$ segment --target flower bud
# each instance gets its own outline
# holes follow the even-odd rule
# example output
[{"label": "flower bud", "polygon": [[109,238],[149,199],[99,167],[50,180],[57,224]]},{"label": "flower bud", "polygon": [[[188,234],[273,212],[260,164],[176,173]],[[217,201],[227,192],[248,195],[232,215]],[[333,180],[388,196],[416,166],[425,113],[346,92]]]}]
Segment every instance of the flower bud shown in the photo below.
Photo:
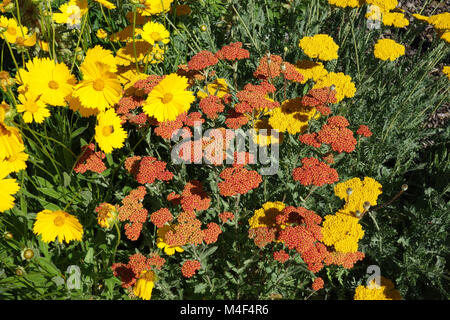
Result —
[{"label": "flower bud", "polygon": [[15,273],[16,275],[21,277],[22,276],[25,274],[25,269],[23,267],[19,266],[15,271]]},{"label": "flower bud", "polygon": [[371,205],[369,204],[371,203],[367,201],[363,203],[363,206],[366,211],[369,210],[369,209]]},{"label": "flower bud", "polygon": [[5,240],[12,240],[13,238],[13,234],[10,232],[4,232],[4,233],[3,235]]},{"label": "flower bud", "polygon": [[33,250],[29,248],[25,248],[21,253],[21,256],[23,260],[29,260],[33,258],[34,256],[35,255]]},{"label": "flower bud", "polygon": [[333,83],[330,88],[330,91],[332,91],[336,89],[336,87]]},{"label": "flower bud", "polygon": [[351,188],[348,188],[346,191],[347,195],[351,195],[353,191]]},{"label": "flower bud", "polygon": [[408,190],[408,185],[407,184],[403,184],[401,187],[401,190],[404,192]]},{"label": "flower bud", "polygon": [[161,53],[158,52],[154,54],[154,59],[158,61],[161,61],[162,60],[162,56]]},{"label": "flower bud", "polygon": [[200,26],[200,31],[202,32],[206,32],[207,30],[207,26],[203,24],[203,25]]},{"label": "flower bud", "polygon": [[362,214],[359,210],[356,210],[355,215],[357,218],[360,218]]}]

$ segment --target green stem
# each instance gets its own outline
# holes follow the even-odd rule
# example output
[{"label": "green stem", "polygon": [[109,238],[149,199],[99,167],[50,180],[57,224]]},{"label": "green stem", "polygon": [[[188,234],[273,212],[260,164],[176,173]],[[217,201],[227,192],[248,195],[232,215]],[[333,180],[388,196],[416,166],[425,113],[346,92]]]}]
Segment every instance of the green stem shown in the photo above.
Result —
[{"label": "green stem", "polygon": [[117,232],[118,238],[117,237],[117,242],[114,248],[113,254],[113,258],[112,260],[114,263],[115,259],[116,253],[121,240],[121,233],[119,228],[118,223],[115,223],[115,228]]}]

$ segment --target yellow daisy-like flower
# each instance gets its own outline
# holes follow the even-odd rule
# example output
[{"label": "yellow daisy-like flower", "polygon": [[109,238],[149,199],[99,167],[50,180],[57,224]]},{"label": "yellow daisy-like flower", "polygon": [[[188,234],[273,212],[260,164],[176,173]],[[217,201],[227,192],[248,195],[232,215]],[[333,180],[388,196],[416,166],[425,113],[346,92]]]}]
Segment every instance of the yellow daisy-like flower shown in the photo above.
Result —
[{"label": "yellow daisy-like flower", "polygon": [[134,67],[123,72],[119,71],[118,78],[120,82],[123,86],[125,94],[130,96],[132,95],[141,96],[144,94],[142,91],[135,88],[134,85],[138,80],[143,80],[149,77],[147,76],[149,75],[139,72],[138,73]]},{"label": "yellow daisy-like flower", "polygon": [[68,243],[71,241],[82,241],[83,227],[76,217],[64,211],[58,210],[59,211],[43,210],[37,214],[33,228],[33,232],[37,235],[42,235],[42,241],[49,243],[56,240],[57,236],[59,241]]},{"label": "yellow daisy-like flower", "polygon": [[95,138],[101,150],[107,154],[111,153],[113,149],[122,147],[127,136],[126,131],[122,128],[121,123],[120,117],[116,114],[114,109],[109,109],[104,112],[101,112],[97,117],[98,123],[95,129]]},{"label": "yellow daisy-like flower", "polygon": [[111,66],[105,63],[84,61],[80,68],[83,75],[83,80],[75,88],[73,95],[74,97],[78,97],[82,105],[86,108],[96,109],[100,111],[103,111],[117,103],[120,99],[122,94],[122,88],[118,79],[115,73],[111,72]]},{"label": "yellow daisy-like flower", "polygon": [[428,18],[428,23],[432,25],[437,29],[450,29],[450,12],[444,12],[444,13],[433,15]]},{"label": "yellow daisy-like flower", "polygon": [[166,243],[165,243],[164,239],[165,235],[168,231],[173,230],[172,226],[170,225],[165,225],[162,227],[157,229],[157,239],[156,243],[158,248],[162,249],[167,255],[172,255],[176,253],[174,252],[184,252],[183,248],[179,246],[170,245]]},{"label": "yellow daisy-like flower", "polygon": [[116,7],[116,5],[106,0],[95,0],[95,1],[103,6],[108,9],[115,9]]},{"label": "yellow daisy-like flower", "polygon": [[100,226],[105,229],[110,229],[114,224],[118,222],[118,213],[115,206],[112,205],[108,203],[103,203],[96,209],[97,213],[97,221]]},{"label": "yellow daisy-like flower", "polygon": [[83,63],[95,63],[97,62],[105,64],[109,66],[109,71],[111,72],[115,72],[117,71],[117,67],[116,60],[114,56],[110,50],[105,49],[99,45],[97,45],[94,47],[87,50],[85,59]]},{"label": "yellow daisy-like flower", "polygon": [[143,299],[144,300],[150,300],[151,298],[152,291],[154,287],[154,283],[156,280],[156,276],[154,272],[150,270],[143,270],[139,276],[139,278],[136,282],[133,289],[133,293],[138,297]]},{"label": "yellow daisy-like flower", "polygon": [[365,0],[366,3],[370,5],[375,5],[379,7],[382,11],[387,12],[393,9],[398,5],[398,1],[396,0]]},{"label": "yellow daisy-like flower", "polygon": [[83,117],[97,116],[100,112],[98,109],[89,108],[85,108],[81,103],[78,97],[68,96],[70,97],[66,97],[66,100],[70,109],[76,112],[78,111],[81,115]]},{"label": "yellow daisy-like flower", "polygon": [[134,53],[134,47],[132,42],[128,42],[125,46],[118,50],[116,54],[116,61],[117,65],[128,66],[135,63],[136,58],[137,59],[138,62],[143,61],[148,55],[151,51],[153,47],[151,44],[146,41],[140,39],[135,41],[136,53],[136,57]]},{"label": "yellow daisy-like flower", "polygon": [[210,95],[214,95],[220,98],[231,92],[229,91],[228,85],[225,79],[221,78],[218,78],[203,88],[203,91],[199,91],[197,92],[197,96],[200,100],[201,99],[208,97],[208,93]]},{"label": "yellow daisy-like flower", "polygon": [[10,43],[15,43],[16,41],[17,35],[18,37],[21,33],[20,29],[15,19],[9,19],[5,16],[1,16],[0,19],[0,27],[5,30],[0,35],[0,37]]},{"label": "yellow daisy-like flower", "polygon": [[357,252],[358,248],[358,241],[364,237],[364,231],[359,223],[359,219],[338,211],[335,215],[326,215],[322,225],[323,243],[328,246],[334,246],[334,248],[337,252],[348,253]]},{"label": "yellow daisy-like flower", "polygon": [[352,98],[356,92],[356,88],[355,84],[351,80],[353,79],[349,75],[345,75],[345,74],[341,72],[337,73],[331,72],[325,76],[317,81],[313,88],[314,89],[318,89],[328,87],[335,86],[336,96],[337,102],[341,101],[345,98]]},{"label": "yellow daisy-like flower", "polygon": [[50,116],[50,112],[47,108],[45,103],[41,98],[42,96],[37,94],[32,91],[28,91],[23,94],[19,94],[18,98],[20,102],[17,106],[17,111],[21,113],[23,112],[23,118],[24,122],[29,123],[34,121],[37,123],[43,123],[44,119]]},{"label": "yellow daisy-like flower", "polygon": [[269,121],[269,125],[280,132],[286,132],[286,131],[290,134],[294,134],[301,133],[305,131],[308,125],[308,123],[313,117],[318,118],[321,114],[316,113],[316,109],[312,107],[302,105],[301,100],[301,96],[293,99],[289,99],[282,102],[281,106],[276,108],[271,111]]},{"label": "yellow daisy-like flower", "polygon": [[164,12],[168,12],[173,1],[174,0],[139,0],[140,4],[144,7],[138,7],[137,11],[143,16],[149,16],[159,14]]},{"label": "yellow daisy-like flower", "polygon": [[96,35],[99,39],[105,39],[108,35],[108,33],[103,29],[101,28],[97,30]]},{"label": "yellow daisy-like flower", "polygon": [[[284,136],[282,132],[278,132],[278,137],[275,136],[275,130],[270,126],[268,118],[264,118],[254,122],[255,135],[253,135],[253,141],[261,146],[265,146],[273,144],[281,144]],[[265,130],[264,132],[261,130]]]},{"label": "yellow daisy-like flower", "polygon": [[17,179],[10,179],[6,178],[10,172],[10,166],[4,161],[0,161],[0,213],[10,209],[14,207],[14,203],[15,199],[13,196],[15,194],[19,191],[20,187],[16,180]]},{"label": "yellow daisy-like flower", "polygon": [[160,122],[175,120],[179,115],[189,110],[191,104],[195,99],[193,92],[186,90],[188,86],[188,79],[185,77],[177,75],[176,72],[168,75],[156,85],[148,95],[147,99],[143,104],[143,111],[149,116],[153,116]]},{"label": "yellow daisy-like flower", "polygon": [[405,27],[409,25],[409,20],[405,17],[403,13],[395,12],[387,12],[382,15],[382,20],[384,25],[389,26],[398,27],[396,28],[401,28]]},{"label": "yellow daisy-like flower", "polygon": [[375,45],[374,48],[374,56],[379,59],[384,61],[388,60],[393,61],[397,59],[399,57],[404,55],[405,53],[405,47],[391,39],[379,39]]},{"label": "yellow daisy-like flower", "polygon": [[367,287],[362,285],[358,286],[355,290],[354,300],[402,300],[400,293],[397,289],[395,289],[394,285],[391,280],[384,278],[382,275],[380,278],[380,286],[376,282],[374,278]]},{"label": "yellow daisy-like flower", "polygon": [[327,61],[339,58],[338,57],[338,53],[339,46],[334,42],[333,38],[326,34],[317,34],[312,37],[303,37],[299,42],[299,46],[309,58],[317,58],[321,60]]},{"label": "yellow daisy-like flower", "polygon": [[[254,215],[248,220],[250,228],[251,229],[260,227],[277,228],[280,226],[276,222],[276,217],[281,214],[286,206],[282,201],[278,201],[276,202],[267,202],[263,204],[262,208],[255,210]],[[281,228],[283,229],[286,225],[282,225]]]},{"label": "yellow daisy-like flower", "polygon": [[372,178],[366,177],[362,180],[356,177],[351,179],[344,182],[338,183],[334,188],[335,195],[341,199],[344,199],[346,202],[342,210],[352,215],[354,215],[356,211],[364,212],[364,202],[369,202],[371,206],[377,205],[377,200],[379,195],[382,194],[382,185]]},{"label": "yellow daisy-like flower", "polygon": [[169,43],[170,39],[169,40],[170,35],[169,31],[162,24],[154,22],[147,22],[143,27],[143,29],[141,35],[142,39],[143,39],[152,45],[158,42],[164,43],[165,44]]},{"label": "yellow daisy-like flower", "polygon": [[73,28],[81,26],[81,19],[88,10],[88,4],[87,0],[71,0],[67,3],[64,3],[58,8],[60,12],[58,13],[53,13],[52,19],[58,24],[62,24],[66,23],[69,28]]},{"label": "yellow daisy-like flower", "polygon": [[160,63],[164,61],[164,54],[165,52],[163,48],[157,43],[155,43],[152,48],[152,50],[148,56],[147,55],[148,61],[152,64],[156,64]]},{"label": "yellow daisy-like flower", "polygon": [[443,70],[443,72],[450,80],[450,66],[444,66],[442,72]]},{"label": "yellow daisy-like flower", "polygon": [[18,172],[27,168],[26,160],[27,161],[29,157],[29,155],[22,151],[4,159],[4,163],[6,164],[8,169],[7,170],[9,173],[14,172]]},{"label": "yellow daisy-like flower", "polygon": [[23,141],[20,132],[17,128],[5,125],[4,123],[0,122],[0,161],[13,156],[15,154],[19,153],[25,149]]},{"label": "yellow daisy-like flower", "polygon": [[335,6],[343,8],[350,7],[352,8],[359,7],[364,3],[364,0],[328,0],[328,3],[331,5],[335,5]]},{"label": "yellow daisy-like flower", "polygon": [[33,58],[33,60],[26,63],[26,69],[20,69],[16,79],[19,84],[23,84],[28,90],[41,95],[41,100],[47,104],[55,106],[66,106],[65,97],[71,95],[76,81],[75,77],[71,74],[69,68],[63,63],[55,63],[55,61],[48,58]]}]

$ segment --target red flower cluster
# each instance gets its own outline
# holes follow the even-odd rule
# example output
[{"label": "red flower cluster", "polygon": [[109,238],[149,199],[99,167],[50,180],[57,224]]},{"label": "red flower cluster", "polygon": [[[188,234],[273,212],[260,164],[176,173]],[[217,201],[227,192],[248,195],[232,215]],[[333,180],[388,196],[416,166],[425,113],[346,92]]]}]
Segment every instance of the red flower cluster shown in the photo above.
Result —
[{"label": "red flower cluster", "polygon": [[262,79],[272,79],[277,77],[280,76],[281,72],[281,65],[283,62],[283,60],[281,56],[275,55],[270,54],[270,58],[269,59],[268,55],[264,55],[260,60],[257,68],[253,75],[257,78]]},{"label": "red flower cluster", "polygon": [[219,225],[213,222],[207,224],[207,229],[202,230],[203,234],[203,241],[207,244],[211,244],[217,242],[218,238],[218,237],[222,232],[222,231]]},{"label": "red flower cluster", "polygon": [[211,95],[205,98],[204,98],[200,101],[199,106],[203,113],[210,119],[215,119],[218,117],[218,113],[223,112],[225,106],[221,103],[221,99],[216,96]]},{"label": "red flower cluster", "polygon": [[317,133],[313,132],[315,133],[309,133],[303,134],[299,136],[299,141],[303,143],[304,144],[309,145],[313,147],[317,148],[321,147],[321,143],[317,140]]},{"label": "red flower cluster", "polygon": [[306,95],[302,97],[301,103],[306,106],[315,107],[317,111],[326,116],[331,114],[331,109],[325,105],[331,103],[337,103],[336,95],[336,91],[331,89],[329,86],[324,88],[316,89],[311,89]]},{"label": "red flower cluster", "polygon": [[323,288],[324,286],[324,280],[320,277],[316,277],[312,285],[312,289],[315,291],[317,291]]},{"label": "red flower cluster", "polygon": [[221,223],[226,223],[228,221],[232,221],[234,218],[235,217],[233,213],[228,211],[226,212],[221,213],[217,216],[219,216],[219,219],[223,222]]},{"label": "red flower cluster", "polygon": [[298,168],[294,169],[293,174],[293,178],[295,181],[299,181],[302,185],[307,186],[312,185],[317,186],[321,186],[325,184],[331,184],[338,181],[338,174],[336,170],[328,166],[326,163],[322,162],[315,158],[303,158],[302,160],[303,166]]},{"label": "red flower cluster", "polygon": [[198,245],[202,243],[203,239],[203,234],[201,228],[202,222],[196,218],[195,212],[181,212],[177,218],[178,222],[177,224],[172,225],[172,229],[167,232],[164,236],[164,242],[172,246],[182,246],[188,244]]},{"label": "red flower cluster", "polygon": [[148,156],[143,157],[135,156],[128,158],[125,162],[125,166],[128,171],[134,176],[138,183],[143,184],[149,183],[153,183],[156,179],[164,181],[172,180],[174,174],[166,169],[167,162],[159,161],[156,158]]},{"label": "red flower cluster", "polygon": [[329,253],[324,260],[324,262],[328,265],[337,265],[345,267],[343,268],[351,269],[357,261],[363,260],[365,256],[366,255],[362,252],[356,251],[358,252],[351,253],[329,252]]},{"label": "red flower cluster", "polygon": [[246,169],[241,165],[235,165],[232,167],[226,168],[221,172],[220,177],[225,180],[221,182],[220,181],[218,185],[221,196],[233,196],[237,194],[245,194],[251,190],[258,187],[262,181],[262,177],[254,170],[250,171]]},{"label": "red flower cluster", "polygon": [[285,79],[290,81],[299,82],[303,81],[304,77],[297,69],[294,65],[288,62],[283,62],[280,67],[281,68],[281,72],[284,76]]},{"label": "red flower cluster", "polygon": [[208,196],[200,182],[196,180],[190,180],[186,185],[181,195],[179,195],[174,192],[170,193],[167,197],[167,200],[171,202],[174,205],[181,205],[182,209],[186,212],[201,211],[206,210],[209,208],[211,200]]},{"label": "red flower cluster", "polygon": [[235,106],[235,110],[239,113],[247,113],[251,114],[254,109],[272,109],[278,107],[280,103],[266,99],[266,94],[275,92],[276,90],[275,86],[265,81],[264,81],[258,85],[250,84],[245,85],[243,90],[237,93],[237,97],[240,101]]},{"label": "red flower cluster", "polygon": [[225,122],[228,128],[233,129],[237,129],[241,127],[249,122],[249,118],[247,118],[244,114],[236,112],[234,109],[230,109],[227,114],[227,116]]},{"label": "red flower cluster", "polygon": [[123,288],[129,288],[134,285],[139,277],[141,272],[145,270],[149,270],[152,264],[152,260],[147,258],[143,254],[137,253],[131,256],[130,255],[128,264],[119,263],[115,263],[111,266],[114,276],[121,278],[122,284],[121,284]]},{"label": "red flower cluster", "polygon": [[346,127],[350,124],[345,117],[341,116],[333,116],[328,119],[327,124],[324,125],[318,133],[317,138],[318,142],[329,144],[333,150],[339,153],[344,152],[350,153],[354,150],[357,142],[353,135],[353,132]]},{"label": "red flower cluster", "polygon": [[288,253],[287,254],[284,250],[280,250],[273,253],[273,255],[275,260],[280,262],[281,263],[285,263],[289,258],[290,257]]},{"label": "red flower cluster", "polygon": [[87,170],[98,173],[102,173],[107,168],[103,162],[106,156],[103,152],[99,151],[95,152],[95,146],[92,142],[91,144],[83,146],[81,156],[78,160],[76,165],[74,168],[75,172],[84,174]]},{"label": "red flower cluster", "polygon": [[195,55],[191,58],[187,65],[190,71],[191,70],[195,70],[197,71],[202,70],[210,66],[217,64],[219,60],[211,52],[206,50],[202,50]]},{"label": "red flower cluster", "polygon": [[144,99],[138,97],[132,96],[125,96],[120,99],[118,103],[118,107],[116,109],[116,113],[119,115],[126,115],[130,113],[133,110],[141,106]]},{"label": "red flower cluster", "polygon": [[161,257],[156,253],[152,253],[151,255],[150,253],[150,258],[147,260],[150,265],[155,267],[156,269],[160,270],[165,263],[166,261],[165,259]]},{"label": "red flower cluster", "polygon": [[[145,79],[136,81],[135,85],[134,83],[134,88],[138,89],[137,93],[138,92],[141,91],[145,94],[149,94],[152,90],[165,76],[154,75],[150,75]],[[136,96],[136,91],[135,94]]]},{"label": "red flower cluster", "polygon": [[248,233],[249,238],[254,240],[255,245],[261,248],[272,242],[276,239],[276,235],[277,229],[273,228],[263,227],[259,227],[257,228],[253,228],[249,230],[249,235]]},{"label": "red flower cluster", "polygon": [[215,55],[217,59],[224,60],[229,60],[231,61],[244,59],[249,58],[250,55],[248,50],[244,49],[242,49],[242,42],[234,42],[221,48]]},{"label": "red flower cluster", "polygon": [[188,260],[184,262],[181,268],[182,273],[184,277],[189,278],[190,278],[195,274],[197,270],[200,270],[201,266],[200,262],[196,260]]},{"label": "red flower cluster", "polygon": [[143,206],[142,202],[147,192],[145,186],[141,186],[136,189],[131,191],[122,201],[122,206],[120,206],[118,210],[119,214],[119,220],[122,221],[128,220],[129,221],[125,226],[125,233],[128,239],[133,240],[137,240],[140,235],[142,228],[143,224],[147,220],[148,212]]},{"label": "red flower cluster", "polygon": [[153,212],[150,216],[150,218],[151,222],[159,228],[163,227],[166,223],[171,221],[173,220],[173,216],[170,211],[166,208],[163,208],[155,212]]},{"label": "red flower cluster", "polygon": [[[157,126],[155,129],[155,134],[165,139],[171,139],[173,133],[177,130],[182,128],[183,124],[187,126],[194,126],[196,122],[204,123],[205,120],[201,117],[201,112],[193,112],[188,114],[187,113],[183,113],[176,118],[175,120],[171,121],[161,122],[157,122]],[[190,130],[186,126],[185,129]]]},{"label": "red flower cluster", "polygon": [[360,126],[356,132],[357,134],[365,137],[369,137],[372,136],[372,132],[370,130],[368,126],[364,125],[360,125]]}]

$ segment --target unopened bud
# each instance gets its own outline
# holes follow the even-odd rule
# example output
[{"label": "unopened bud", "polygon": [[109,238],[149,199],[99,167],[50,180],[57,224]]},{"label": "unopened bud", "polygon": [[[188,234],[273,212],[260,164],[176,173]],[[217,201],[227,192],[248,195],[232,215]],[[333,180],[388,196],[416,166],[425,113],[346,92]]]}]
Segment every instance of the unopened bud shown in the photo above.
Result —
[{"label": "unopened bud", "polygon": [[351,195],[353,191],[351,188],[348,188],[346,191],[347,195]]},{"label": "unopened bud", "polygon": [[360,216],[361,218],[361,213],[358,209],[357,211],[356,209],[355,216],[359,218]]},{"label": "unopened bud", "polygon": [[200,26],[200,30],[203,32],[206,32],[207,30],[207,26],[203,24],[203,25]]},{"label": "unopened bud", "polygon": [[403,192],[408,190],[408,185],[407,184],[403,184],[401,187],[401,189]]},{"label": "unopened bud", "polygon": [[330,91],[332,91],[336,89],[336,87],[333,83],[330,87]]},{"label": "unopened bud", "polygon": [[15,270],[15,274],[18,276],[23,276],[25,272],[24,268],[20,266],[21,267],[19,267]]},{"label": "unopened bud", "polygon": [[13,238],[13,234],[10,232],[5,232],[4,235],[5,240],[12,240]]},{"label": "unopened bud", "polygon": [[24,249],[21,253],[22,259],[27,260],[29,260],[33,258],[34,256],[35,255],[33,250],[29,248]]},{"label": "unopened bud", "polygon": [[369,209],[371,205],[369,204],[371,203],[367,201],[363,203],[363,206],[366,211],[369,210]]}]

